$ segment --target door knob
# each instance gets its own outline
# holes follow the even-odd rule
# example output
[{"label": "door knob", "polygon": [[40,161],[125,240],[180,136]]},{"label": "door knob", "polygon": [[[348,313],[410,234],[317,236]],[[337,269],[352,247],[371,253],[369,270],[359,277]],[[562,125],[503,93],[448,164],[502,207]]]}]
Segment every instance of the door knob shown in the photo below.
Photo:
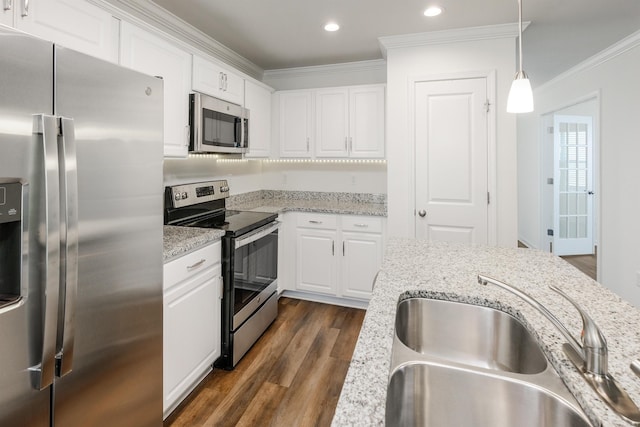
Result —
[{"label": "door knob", "polygon": [[420,217],[425,217],[426,215],[426,211],[424,210],[420,210],[418,213]]}]

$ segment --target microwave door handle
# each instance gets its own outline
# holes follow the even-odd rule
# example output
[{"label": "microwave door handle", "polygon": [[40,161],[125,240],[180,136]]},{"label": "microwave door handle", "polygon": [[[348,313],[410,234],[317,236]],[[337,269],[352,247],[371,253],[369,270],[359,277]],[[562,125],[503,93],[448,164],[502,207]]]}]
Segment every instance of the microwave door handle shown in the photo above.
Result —
[{"label": "microwave door handle", "polygon": [[59,145],[61,152],[60,178],[61,210],[63,217],[61,239],[62,256],[61,268],[62,276],[61,284],[63,291],[60,296],[64,299],[63,311],[58,328],[56,351],[57,375],[61,377],[71,372],[73,361],[75,332],[74,325],[77,295],[78,275],[78,203],[76,146],[74,124],[73,119],[61,118],[61,137]]},{"label": "microwave door handle", "polygon": [[[56,332],[58,316],[59,283],[60,275],[60,228],[59,205],[59,170],[57,141],[58,123],[55,117],[47,115],[34,115],[33,133],[42,152],[43,167],[39,169],[43,175],[31,191],[41,192],[35,206],[31,204],[29,216],[36,222],[29,225],[29,233],[37,233],[37,230],[43,230],[44,236],[40,239],[43,253],[42,270],[35,294],[39,302],[36,313],[30,313],[30,317],[34,320],[31,331],[38,346],[34,360],[35,364],[30,367],[33,388],[42,390],[53,384],[55,366]],[[40,259],[30,261],[40,263]]]}]

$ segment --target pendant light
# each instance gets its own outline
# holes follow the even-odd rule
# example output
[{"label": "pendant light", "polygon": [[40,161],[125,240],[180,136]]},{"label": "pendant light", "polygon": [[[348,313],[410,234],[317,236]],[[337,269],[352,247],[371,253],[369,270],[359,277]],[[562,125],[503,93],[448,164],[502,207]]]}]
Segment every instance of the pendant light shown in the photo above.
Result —
[{"label": "pendant light", "polygon": [[518,0],[519,12],[519,68],[512,83],[507,102],[507,112],[512,113],[524,113],[533,111],[533,97],[530,83],[528,77],[523,69],[522,32],[522,0]]}]

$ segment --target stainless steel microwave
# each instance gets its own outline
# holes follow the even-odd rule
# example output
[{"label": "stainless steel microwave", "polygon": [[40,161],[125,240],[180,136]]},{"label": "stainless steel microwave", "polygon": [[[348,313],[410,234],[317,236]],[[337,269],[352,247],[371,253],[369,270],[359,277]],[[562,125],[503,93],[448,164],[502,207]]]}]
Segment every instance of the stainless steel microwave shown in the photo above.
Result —
[{"label": "stainless steel microwave", "polygon": [[249,110],[235,104],[200,93],[191,93],[189,97],[190,152],[201,153],[244,153],[248,150],[249,142],[248,126],[249,122]]}]

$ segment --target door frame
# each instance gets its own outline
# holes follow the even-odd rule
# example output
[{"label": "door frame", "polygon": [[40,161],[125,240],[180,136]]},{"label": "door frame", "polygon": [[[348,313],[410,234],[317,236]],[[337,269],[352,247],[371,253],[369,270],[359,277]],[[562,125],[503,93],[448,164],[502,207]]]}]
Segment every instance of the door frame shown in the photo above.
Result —
[{"label": "door frame", "polygon": [[478,79],[484,78],[487,85],[487,96],[489,104],[489,110],[487,114],[487,187],[490,197],[487,213],[487,243],[491,246],[497,245],[497,155],[496,140],[497,124],[496,81],[497,75],[496,70],[480,70],[463,72],[425,75],[420,75],[409,77],[407,86],[408,98],[408,139],[409,145],[408,156],[412,156],[406,161],[410,166],[408,187],[409,191],[409,203],[413,210],[413,215],[411,215],[410,228],[411,235],[415,238],[416,234],[415,220],[416,212],[416,187],[415,183],[416,175],[416,163],[415,100],[416,85],[419,83],[451,80]]},{"label": "door frame", "polygon": [[[601,174],[600,132],[601,110],[601,92],[599,89],[576,98],[571,101],[539,113],[539,144],[538,148],[539,164],[539,175],[540,177],[538,197],[539,208],[540,239],[541,245],[547,241],[548,237],[545,229],[544,204],[542,197],[546,183],[544,177],[544,169],[543,158],[545,138],[545,117],[550,116],[577,105],[594,100],[596,103],[596,114],[593,118],[593,146],[592,150],[593,160],[593,178],[595,182],[594,189],[596,197],[594,204],[595,238],[594,243],[597,247],[596,266],[597,276],[596,281],[600,280],[602,269],[602,264],[603,242],[601,228]],[[541,249],[546,251],[546,247]]]}]

